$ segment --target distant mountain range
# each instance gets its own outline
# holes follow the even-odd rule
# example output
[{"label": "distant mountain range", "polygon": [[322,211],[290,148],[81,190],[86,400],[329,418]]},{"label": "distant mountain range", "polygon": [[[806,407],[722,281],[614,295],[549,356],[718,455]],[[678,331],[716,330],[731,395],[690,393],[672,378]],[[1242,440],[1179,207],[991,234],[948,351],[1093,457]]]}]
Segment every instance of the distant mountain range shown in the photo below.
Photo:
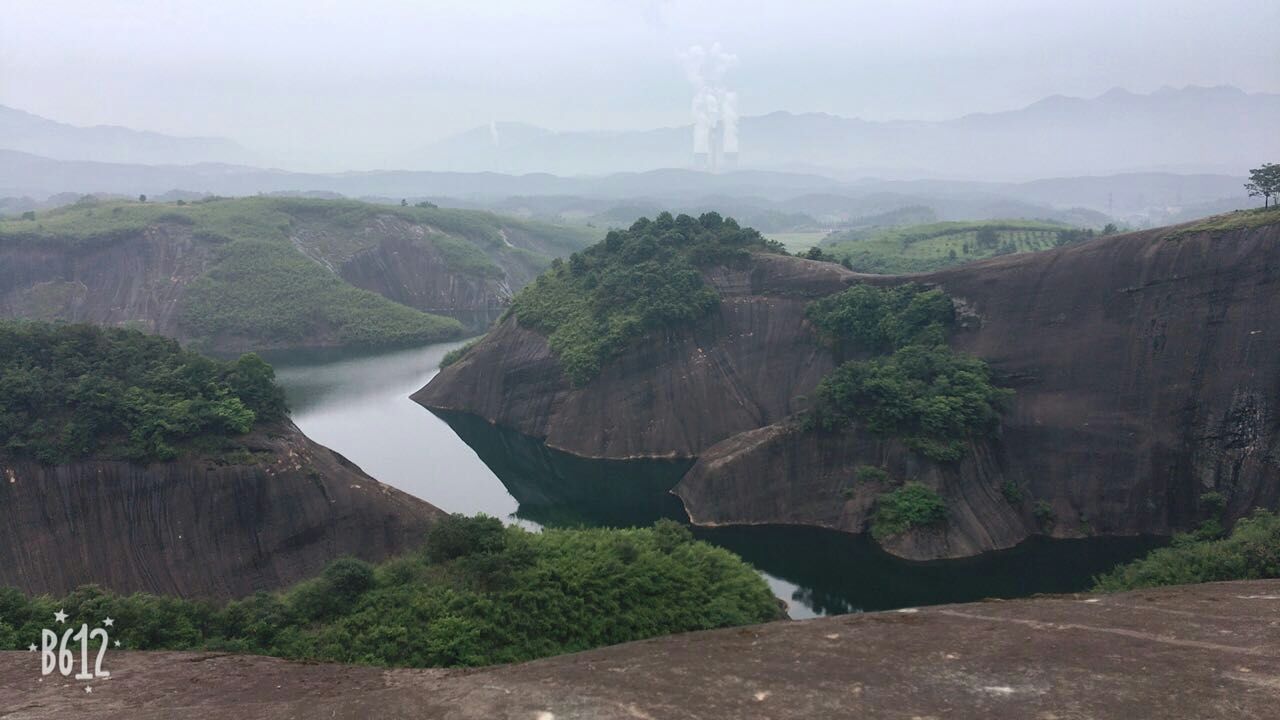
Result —
[{"label": "distant mountain range", "polygon": [[[891,180],[929,179],[1018,181],[1049,177],[1096,176],[1140,172],[1201,173],[1239,175],[1263,161],[1280,157],[1280,95],[1247,93],[1231,86],[1189,87],[1137,94],[1116,88],[1092,99],[1052,96],[1015,111],[975,114],[939,122],[874,122],[819,113],[778,112],[741,119],[739,168],[822,176],[848,181],[868,177]],[[442,172],[547,173],[567,177],[688,168],[693,164],[690,126],[614,132],[560,132],[518,123],[493,123],[382,160],[383,167]],[[59,160],[151,165],[188,165],[206,163],[270,166],[270,156],[258,157],[230,139],[179,137],[112,126],[76,127],[0,105],[0,148]]]},{"label": "distant mountain range", "polygon": [[179,137],[115,126],[80,127],[51,120],[20,110],[0,105],[0,149],[15,150],[61,160],[81,160],[105,162],[151,164],[186,164],[204,162],[253,163],[258,161],[253,154],[233,141],[222,138]]},{"label": "distant mountain range", "polygon": [[1113,218],[1139,227],[1256,204],[1242,190],[1242,175],[1148,173],[1048,179],[1017,183],[940,180],[841,180],[814,174],[746,170],[719,174],[676,169],[586,177],[524,174],[391,171],[309,174],[214,163],[163,166],[57,160],[0,149],[0,214],[13,214],[71,202],[80,194],[148,195],[156,199],[190,199],[208,194],[231,196],[276,193],[340,196],[388,201],[428,199],[446,206],[490,209],[511,214],[571,220],[589,218],[620,224],[663,209],[691,212],[716,210],[768,230],[810,224],[830,228],[848,221],[915,206],[929,207],[941,219],[967,220],[1002,217],[1057,220],[1084,225],[1099,225]]},{"label": "distant mountain range", "polygon": [[[1280,95],[1247,93],[1231,86],[1190,87],[1139,94],[1116,88],[1092,99],[1051,96],[1019,110],[969,115],[942,122],[875,122],[817,113],[797,114],[782,112],[742,118],[740,167],[811,172],[847,178],[868,175],[886,178],[934,178],[1024,180],[1045,177],[1161,171],[1238,174],[1268,158],[1280,157]],[[516,123],[498,123],[459,134],[397,158],[395,166],[451,171],[546,172],[564,175],[596,174],[690,166],[692,162],[690,126],[628,132],[558,132]]]}]

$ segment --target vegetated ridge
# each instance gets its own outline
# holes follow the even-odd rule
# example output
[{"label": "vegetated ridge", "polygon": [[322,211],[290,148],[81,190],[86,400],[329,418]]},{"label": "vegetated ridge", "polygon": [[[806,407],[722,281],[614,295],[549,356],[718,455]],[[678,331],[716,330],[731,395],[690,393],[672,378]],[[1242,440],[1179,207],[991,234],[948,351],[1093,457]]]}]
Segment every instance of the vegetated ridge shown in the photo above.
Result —
[{"label": "vegetated ridge", "polygon": [[374,205],[360,202],[287,198],[243,198],[171,203],[83,203],[23,219],[0,221],[0,316],[85,321],[108,325],[131,324],[185,341],[198,348],[223,352],[290,347],[406,345],[456,337],[464,332],[458,320],[434,314],[445,313],[469,319],[500,311],[515,290],[548,266],[552,258],[584,245],[587,231],[503,218],[484,212]]}]

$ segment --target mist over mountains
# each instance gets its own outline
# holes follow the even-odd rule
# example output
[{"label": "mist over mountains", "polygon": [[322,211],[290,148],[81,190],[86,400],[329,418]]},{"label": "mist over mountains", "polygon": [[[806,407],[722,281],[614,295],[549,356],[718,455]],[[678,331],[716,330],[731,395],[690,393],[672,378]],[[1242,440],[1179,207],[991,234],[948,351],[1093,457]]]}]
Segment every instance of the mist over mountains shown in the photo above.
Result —
[{"label": "mist over mountains", "polygon": [[253,163],[259,160],[257,156],[235,142],[224,138],[180,137],[107,125],[83,127],[62,123],[16,109],[0,105],[0,148],[21,151],[58,160],[83,160],[103,162],[153,164],[183,164],[204,162]]},{"label": "mist over mountains", "polygon": [[1246,169],[1280,152],[1280,95],[1250,94],[1231,87],[1186,87],[1141,95],[1117,89],[1089,100],[1054,96],[1017,111],[971,115],[944,122],[872,122],[821,114],[775,113],[741,119],[739,166],[715,174],[693,169],[693,126],[626,132],[558,132],[519,123],[492,123],[386,160],[393,170],[307,173],[257,167],[259,155],[225,138],[181,138],[110,126],[76,127],[0,106],[0,215],[53,207],[86,194],[187,198],[210,194],[233,196],[278,193],[342,196],[397,202],[402,198],[428,199],[447,206],[485,208],[524,216],[619,223],[664,209],[692,212],[715,209],[767,230],[837,227],[852,220],[923,206],[939,219],[1029,218],[1097,227],[1113,219],[1137,228],[1253,205],[1240,189]]},{"label": "mist over mountains", "polygon": [[[1052,96],[1016,111],[974,114],[942,122],[874,122],[819,113],[777,112],[740,119],[740,167],[822,173],[844,178],[874,176],[892,179],[927,178],[1010,180],[1152,171],[1241,174],[1260,157],[1280,153],[1280,95],[1245,93],[1235,87],[1190,87],[1139,94],[1116,88],[1093,99]],[[495,123],[437,142],[402,157],[399,167],[515,173],[546,172],[564,175],[594,174],[692,165],[692,126],[625,132],[559,132],[513,123]]]}]

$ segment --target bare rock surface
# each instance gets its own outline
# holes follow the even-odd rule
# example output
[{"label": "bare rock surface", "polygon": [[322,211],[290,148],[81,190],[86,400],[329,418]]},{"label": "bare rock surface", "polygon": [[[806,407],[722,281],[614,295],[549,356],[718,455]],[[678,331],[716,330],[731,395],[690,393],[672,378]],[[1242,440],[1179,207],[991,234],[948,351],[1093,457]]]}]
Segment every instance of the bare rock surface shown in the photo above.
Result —
[{"label": "bare rock surface", "polygon": [[27,593],[65,593],[84,583],[96,583],[123,593],[141,591],[192,597],[230,598],[283,587],[319,573],[330,561],[347,554],[376,562],[421,546],[430,522],[443,512],[430,504],[374,480],[342,456],[310,440],[289,422],[281,427],[255,430],[245,443],[254,451],[249,459],[192,457],[143,465],[120,461],[92,460],[49,466],[32,461],[0,458],[0,504],[6,520],[0,524],[0,586],[15,586]]},{"label": "bare rock surface", "polygon": [[40,677],[38,653],[0,652],[0,715],[8,720],[59,720],[70,717],[131,720],[189,717],[214,720],[309,718],[499,720],[595,720],[760,718],[777,720],[951,718],[1030,720],[1173,718],[1259,720],[1275,718],[1280,701],[1280,580],[1184,586],[1104,596],[1072,595],[946,606],[771,624],[666,637],[516,665],[469,670],[413,670],[296,663],[270,658],[202,653],[110,652],[104,664],[113,677],[90,683]]}]

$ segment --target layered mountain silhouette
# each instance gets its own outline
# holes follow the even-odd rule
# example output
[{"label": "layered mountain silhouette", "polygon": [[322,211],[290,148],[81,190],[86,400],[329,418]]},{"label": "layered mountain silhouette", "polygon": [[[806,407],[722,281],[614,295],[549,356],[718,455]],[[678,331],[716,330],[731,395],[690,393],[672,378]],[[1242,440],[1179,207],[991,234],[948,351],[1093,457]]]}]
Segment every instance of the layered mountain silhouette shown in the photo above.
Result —
[{"label": "layered mountain silhouette", "polygon": [[58,122],[17,109],[0,105],[0,149],[16,150],[55,159],[148,164],[187,164],[204,162],[253,163],[257,159],[251,152],[230,139],[206,137],[180,137],[107,125],[84,127]]},{"label": "layered mountain silhouette", "polygon": [[[1163,88],[1147,95],[1116,88],[1092,99],[1052,96],[1015,111],[975,114],[940,122],[875,122],[820,113],[777,112],[741,119],[741,167],[835,174],[848,178],[864,175],[892,178],[923,177],[1014,180],[1044,177],[1157,171],[1241,174],[1261,158],[1280,154],[1280,95],[1248,93],[1230,86]],[[577,175],[691,166],[691,126],[624,132],[557,132],[515,123],[494,123],[436,142],[402,158],[404,167],[453,171],[542,172]]]}]

